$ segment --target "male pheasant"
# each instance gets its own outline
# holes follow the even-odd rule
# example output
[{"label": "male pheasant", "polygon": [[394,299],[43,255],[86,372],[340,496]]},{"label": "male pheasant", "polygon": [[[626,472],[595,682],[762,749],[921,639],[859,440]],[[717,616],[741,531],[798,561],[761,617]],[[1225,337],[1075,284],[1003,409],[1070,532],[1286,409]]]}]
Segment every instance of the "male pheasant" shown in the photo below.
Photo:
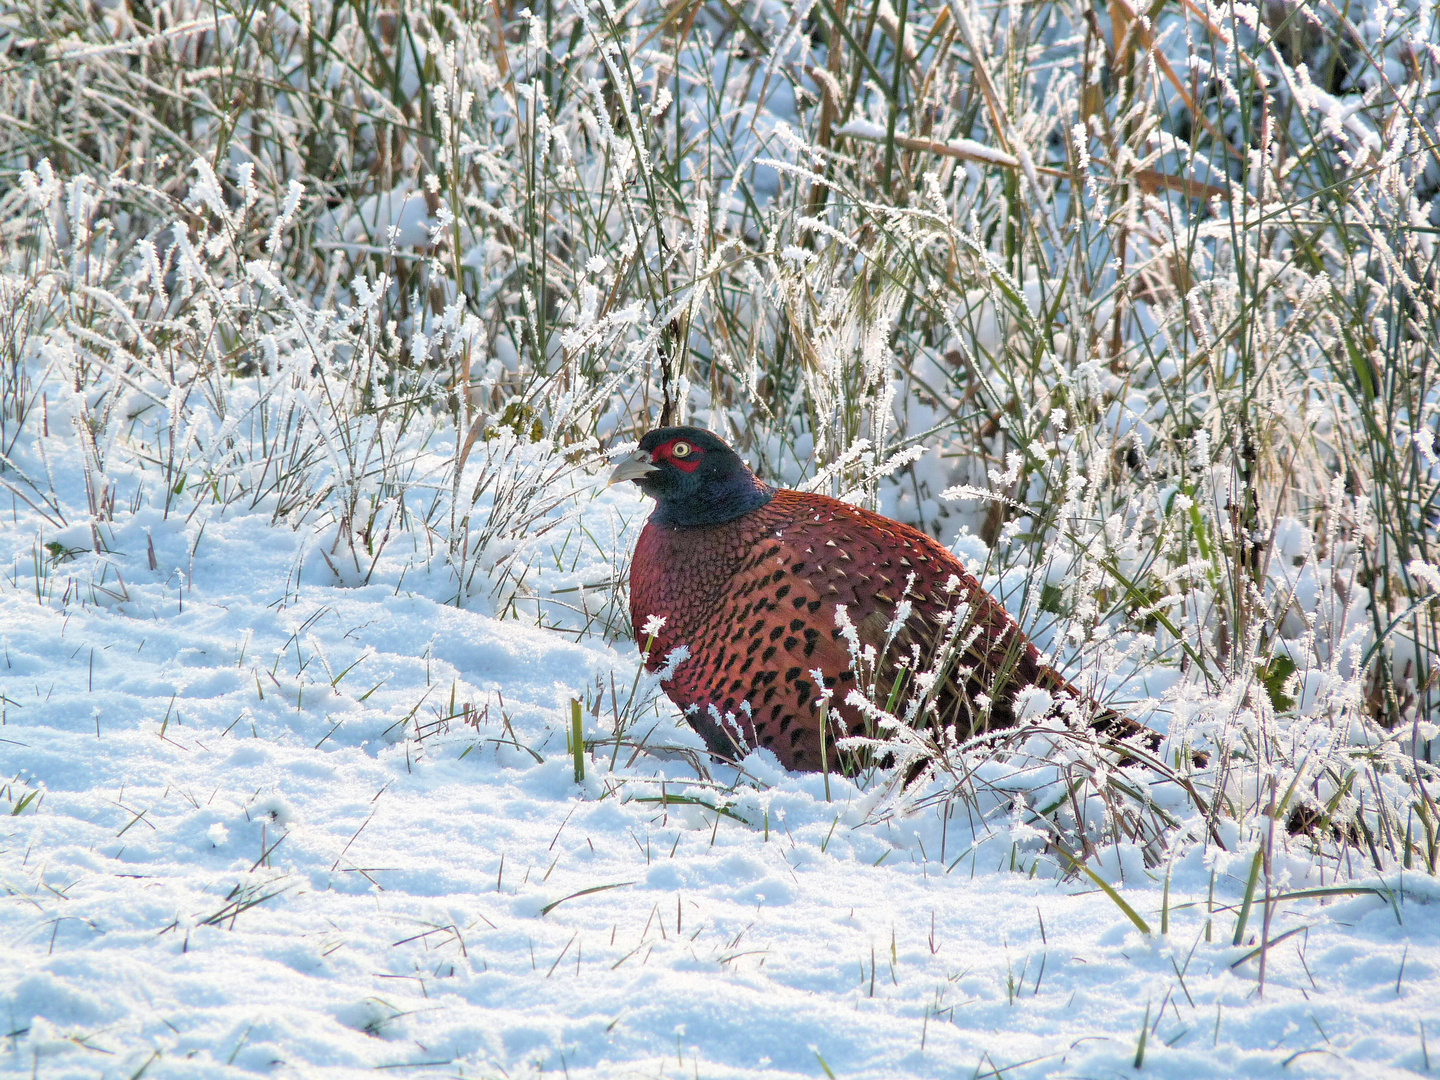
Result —
[{"label": "male pheasant", "polygon": [[[1010,616],[948,550],[919,530],[830,497],[774,488],[761,481],[729,446],[705,429],[668,427],[650,431],[613,471],[609,483],[631,480],[658,503],[637,543],[630,574],[631,619],[643,647],[658,617],[664,620],[648,645],[647,669],[669,668],[661,685],[714,754],[738,760],[749,746],[768,747],[787,769],[812,771],[843,766],[833,740],[846,735],[876,734],[848,696],[867,676],[863,662],[858,676],[853,644],[876,650],[875,698],[883,706],[896,679],[925,670],[944,641],[956,641],[955,656],[929,690],[920,720],[940,731],[954,724],[956,738],[1016,723],[1017,693],[1031,685],[1080,705],[1090,723],[1112,737],[1152,731],[1088,700],[1040,657]],[[959,608],[964,624],[948,615]]]}]

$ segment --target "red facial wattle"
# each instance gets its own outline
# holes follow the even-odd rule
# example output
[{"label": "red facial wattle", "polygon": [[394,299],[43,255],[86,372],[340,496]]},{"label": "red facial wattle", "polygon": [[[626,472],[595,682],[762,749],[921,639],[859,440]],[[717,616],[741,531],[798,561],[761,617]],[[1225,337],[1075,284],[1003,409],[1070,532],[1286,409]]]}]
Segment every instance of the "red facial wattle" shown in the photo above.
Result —
[{"label": "red facial wattle", "polygon": [[685,438],[677,438],[669,441],[656,448],[652,455],[654,460],[658,462],[663,461],[688,474],[694,472],[700,463],[703,451]]}]

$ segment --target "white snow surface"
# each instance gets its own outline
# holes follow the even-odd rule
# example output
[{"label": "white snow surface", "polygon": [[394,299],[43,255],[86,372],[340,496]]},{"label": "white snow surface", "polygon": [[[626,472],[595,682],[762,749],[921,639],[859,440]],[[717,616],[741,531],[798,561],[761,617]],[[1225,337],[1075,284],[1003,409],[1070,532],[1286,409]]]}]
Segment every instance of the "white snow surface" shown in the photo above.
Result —
[{"label": "white snow surface", "polygon": [[[873,821],[874,796],[841,779],[787,774],[762,752],[745,763],[752,779],[729,792],[719,769],[708,786],[681,754],[611,757],[607,706],[584,723],[594,747],[578,784],[565,749],[571,696],[635,679],[636,649],[446,605],[442,569],[409,571],[387,555],[367,586],[342,588],[315,553],[316,535],[270,524],[270,512],[126,510],[113,521],[102,526],[109,554],[93,554],[87,524],[54,533],[19,504],[0,528],[6,579],[0,590],[0,792],[14,811],[0,830],[1,1073],[43,1077],[360,1076],[779,1077],[1132,1076],[1143,1028],[1145,1076],[1412,1076],[1440,1046],[1440,886],[1418,872],[1365,881],[1377,892],[1274,904],[1263,995],[1254,951],[1264,927],[1257,901],[1240,947],[1230,943],[1253,849],[1179,851],[1170,865],[1168,934],[1161,934],[1164,877],[1130,849],[1108,852],[1096,865],[1155,932],[1145,935],[1092,883],[1010,870],[1022,828],[974,844],[962,812]],[[599,544],[627,546],[644,509],[635,495],[612,490],[587,512]],[[70,521],[85,521],[79,460],[54,439],[50,458]],[[1310,858],[1277,838],[1277,880],[1313,887]],[[697,750],[699,741],[670,713],[650,741]],[[75,551],[37,583],[50,541]],[[484,715],[478,727],[444,719],[468,701]]]}]

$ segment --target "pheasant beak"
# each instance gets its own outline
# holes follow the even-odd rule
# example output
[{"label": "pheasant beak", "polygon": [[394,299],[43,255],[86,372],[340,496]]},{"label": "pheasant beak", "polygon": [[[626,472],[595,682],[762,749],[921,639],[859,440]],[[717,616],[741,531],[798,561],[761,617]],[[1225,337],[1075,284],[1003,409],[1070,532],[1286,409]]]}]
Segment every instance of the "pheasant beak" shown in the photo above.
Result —
[{"label": "pheasant beak", "polygon": [[660,470],[654,465],[650,452],[638,450],[620,460],[608,479],[606,487],[628,480],[637,480]]}]

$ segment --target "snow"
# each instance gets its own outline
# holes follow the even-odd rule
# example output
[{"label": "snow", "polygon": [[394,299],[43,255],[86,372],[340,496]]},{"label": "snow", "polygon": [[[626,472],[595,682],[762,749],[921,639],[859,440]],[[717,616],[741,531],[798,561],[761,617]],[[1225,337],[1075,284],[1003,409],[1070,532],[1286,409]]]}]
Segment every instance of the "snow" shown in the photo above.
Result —
[{"label": "snow", "polygon": [[957,156],[973,160],[998,164],[1013,167],[1019,161],[1014,156],[969,139],[955,139],[943,144]]},{"label": "snow", "polygon": [[[895,134],[895,143],[909,149],[920,150],[960,159],[1000,165],[1013,168],[1019,166],[1019,159],[1013,155],[967,138],[958,138],[946,141],[914,137],[902,132]],[[870,141],[885,142],[888,136],[884,126],[866,119],[856,118],[837,128],[834,134]]]},{"label": "snow", "polygon": [[835,134],[841,136],[846,136],[875,141],[883,141],[886,137],[886,131],[884,126],[863,118],[856,118],[837,128]]},{"label": "snow", "polygon": [[[328,565],[338,543],[333,505],[286,514],[267,498],[222,509],[197,495],[228,438],[263,409],[230,384],[241,411],[195,421],[171,500],[135,435],[164,403],[178,426],[187,376],[138,385],[83,455],[82,425],[57,333],[31,368],[43,404],[0,466],[0,569],[0,933],[1,1074],[53,1077],[324,1075],[817,1077],[1406,1076],[1428,1071],[1440,1015],[1440,884],[1417,869],[1374,875],[1351,849],[1339,879],[1299,841],[1223,814],[1216,827],[1227,849],[1181,841],[1154,867],[1136,845],[1103,847],[1073,874],[1018,808],[976,827],[965,805],[933,798],[909,815],[848,779],[786,774],[762,751],[738,773],[715,766],[671,707],[648,708],[635,644],[605,628],[618,594],[586,586],[622,568],[646,506],[630,491],[578,492],[563,560],[501,513],[479,577],[513,557],[529,587],[585,615],[544,629],[530,600],[498,618],[481,581],[464,608],[434,537],[400,530],[366,573]],[[747,115],[715,157],[722,231],[757,236],[753,213],[808,161],[796,93],[835,82],[822,66],[795,82],[771,76],[802,58],[809,6],[765,2],[748,17],[778,45],[759,80],[701,41],[675,52],[677,69],[698,72],[673,114],[702,136],[712,95]],[[1292,688],[1301,716],[1321,715],[1371,639],[1366,590],[1356,585],[1338,605],[1310,525],[1280,517],[1267,570],[1269,587],[1291,597],[1276,650],[1299,660]],[[319,251],[423,258],[451,208],[408,178],[323,214],[316,226]],[[589,252],[579,320],[551,346],[579,349],[647,318],[639,303],[598,306],[631,248]],[[44,161],[21,177],[61,246],[91,257],[93,186],[65,188]],[[1289,91],[1331,138],[1378,151],[1368,98],[1319,90],[1300,65]],[[970,139],[925,139],[898,131],[896,145],[922,153],[1030,172],[1032,148],[1006,134],[1015,155]],[[989,288],[968,290],[955,317],[970,348],[1000,351],[1013,322]],[[460,261],[478,275],[477,311],[506,283],[505,244],[462,221]],[[521,489],[543,473],[514,442],[476,446],[470,465]],[[70,62],[179,44],[203,25],[192,21],[116,44],[59,43]],[[1150,438],[1160,403],[1117,391],[1103,429]],[[207,153],[197,159],[190,206],[239,231]],[[325,308],[285,326],[328,358],[352,348]],[[223,262],[223,237],[194,243],[183,229],[182,292]],[[1209,158],[1156,128],[1157,169],[1206,176]],[[480,181],[485,213],[514,227],[516,210],[498,156]],[[408,433],[418,490],[455,433]],[[1000,793],[1045,790],[1005,762],[984,762],[977,781]],[[1227,521],[1233,473],[1220,468],[1198,494],[1209,521]],[[289,391],[319,417],[315,354],[301,350]],[[931,491],[970,501],[992,493],[953,477],[933,446]],[[589,139],[629,161],[597,84]],[[403,97],[415,95],[430,52],[417,40],[396,69]],[[1273,845],[1270,871],[1247,916],[1240,913],[1258,842]],[[988,582],[1017,611],[1033,574],[1014,568]],[[584,778],[567,749],[571,699],[583,702]],[[887,126],[858,114],[835,135],[884,143]],[[278,251],[304,189],[294,180],[267,249]],[[966,4],[950,4],[972,58],[986,55]],[[493,341],[493,369],[519,373],[522,358],[505,334]],[[978,574],[992,553],[963,531],[954,546]],[[1042,309],[1042,277],[1010,282],[1026,311]],[[826,219],[799,223],[853,253],[851,234]],[[360,276],[348,295],[378,300],[395,283]],[[816,447],[807,431],[791,446],[795,483]],[[249,162],[235,169],[247,213],[257,195]],[[1152,693],[1178,673],[1150,667],[1133,674]],[[286,288],[258,261],[247,271],[275,296]],[[1333,737],[1379,755],[1358,725]],[[795,269],[820,259],[794,245],[779,253]],[[1440,591],[1436,569],[1416,561],[1406,571]],[[634,55],[637,86],[664,56]],[[332,62],[326,87],[343,98],[345,66]],[[1333,668],[1306,667],[1310,646],[1339,659]],[[1226,15],[1205,3],[1206,20],[1226,43]],[[885,0],[877,18],[893,39],[899,19]],[[621,747],[611,709],[636,721]],[[154,297],[170,288],[152,247]],[[1173,696],[1172,719],[1206,704]],[[665,89],[641,108],[662,123]],[[1090,321],[1108,325],[1112,302],[1097,300]],[[1235,10],[1263,41],[1257,8]],[[468,333],[437,318],[425,332]],[[614,431],[614,411],[584,429]],[[144,294],[119,291],[116,311]]]},{"label": "snow", "polygon": [[[648,722],[657,753],[614,752],[608,707],[585,717],[585,780],[576,782],[566,744],[570,699],[636,679],[635,647],[454,607],[440,569],[402,571],[389,554],[363,587],[338,585],[307,531],[272,525],[269,508],[170,514],[143,505],[102,526],[109,553],[93,553],[88,524],[53,531],[19,503],[0,532],[6,576],[0,592],[0,751],[10,815],[0,835],[0,961],[7,973],[0,1069],[51,1077],[189,1076],[366,1074],[771,1077],[1130,1076],[1148,1017],[1143,1072],[1158,1076],[1402,1076],[1421,1070],[1440,1023],[1440,886],[1410,871],[1351,882],[1370,891],[1273,903],[1263,994],[1254,952],[1265,929],[1258,898],[1240,946],[1230,943],[1254,848],[1180,850],[1163,874],[1126,846],[1091,861],[1154,932],[1144,935],[1091,879],[1061,880],[1019,823],[975,838],[961,809],[876,818],[879,793],[823,777],[786,774],[764,753],[747,760],[748,780],[696,774],[698,741],[669,709]],[[601,543],[628,546],[643,508],[636,495],[612,488],[585,510]],[[85,522],[81,456],[56,437],[48,449],[69,521]],[[1275,838],[1275,890],[1316,886],[1309,855]],[[112,458],[112,480],[134,479]]]},{"label": "snow", "polygon": [[321,232],[329,244],[349,251],[401,249],[423,247],[429,244],[436,222],[430,215],[423,194],[414,191],[411,182],[404,181],[388,192],[367,197],[359,201],[353,214],[347,215],[329,212],[322,221]]}]

